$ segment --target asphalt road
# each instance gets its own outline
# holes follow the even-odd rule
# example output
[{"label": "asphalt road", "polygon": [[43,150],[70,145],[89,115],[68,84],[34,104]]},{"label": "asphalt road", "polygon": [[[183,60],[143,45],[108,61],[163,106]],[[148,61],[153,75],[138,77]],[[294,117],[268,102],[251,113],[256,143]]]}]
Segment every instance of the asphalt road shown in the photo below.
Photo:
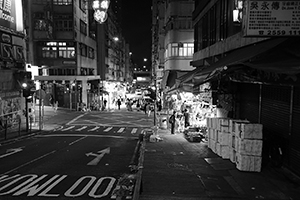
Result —
[{"label": "asphalt road", "polygon": [[[11,199],[47,199],[51,198],[60,199],[112,199],[119,188],[121,182],[128,182],[124,192],[133,190],[132,186],[135,180],[130,175],[130,164],[133,158],[138,141],[138,134],[146,127],[151,126],[152,120],[142,113],[130,112],[108,112],[106,113],[85,113],[76,117],[72,120],[58,128],[49,132],[42,133],[26,139],[0,146],[0,199],[10,200]],[[132,195],[130,191],[127,195]]]}]

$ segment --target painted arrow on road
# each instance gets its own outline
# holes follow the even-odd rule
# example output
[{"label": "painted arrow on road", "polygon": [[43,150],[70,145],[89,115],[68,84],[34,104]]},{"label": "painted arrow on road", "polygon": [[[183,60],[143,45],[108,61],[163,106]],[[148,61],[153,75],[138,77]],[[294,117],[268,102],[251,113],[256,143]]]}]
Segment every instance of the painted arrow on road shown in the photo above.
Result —
[{"label": "painted arrow on road", "polygon": [[23,149],[22,148],[24,147],[19,147],[21,148],[9,149],[7,150],[5,154],[1,155],[0,154],[0,158],[3,158],[14,154],[22,151]]},{"label": "painted arrow on road", "polygon": [[95,158],[90,162],[86,165],[97,165],[103,157],[105,154],[109,154],[110,152],[110,147],[107,148],[102,150],[101,150],[96,153],[92,153],[92,152],[86,154],[86,156],[94,156],[97,158]]}]

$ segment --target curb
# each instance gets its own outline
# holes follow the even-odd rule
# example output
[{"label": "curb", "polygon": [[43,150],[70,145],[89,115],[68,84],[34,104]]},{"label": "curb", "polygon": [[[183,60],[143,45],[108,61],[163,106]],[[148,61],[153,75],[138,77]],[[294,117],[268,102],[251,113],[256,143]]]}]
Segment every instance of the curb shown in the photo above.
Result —
[{"label": "curb", "polygon": [[136,183],[134,189],[133,197],[132,200],[139,200],[140,194],[141,194],[142,184],[142,174],[144,158],[145,147],[146,145],[145,134],[142,140],[140,148],[140,153],[138,166],[137,170],[138,168]]}]

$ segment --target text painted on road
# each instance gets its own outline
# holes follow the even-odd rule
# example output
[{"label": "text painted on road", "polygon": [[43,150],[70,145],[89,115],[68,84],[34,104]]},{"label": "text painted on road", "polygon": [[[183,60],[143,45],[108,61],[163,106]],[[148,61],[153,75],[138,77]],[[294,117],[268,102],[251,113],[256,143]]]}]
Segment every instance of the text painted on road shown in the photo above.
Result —
[{"label": "text painted on road", "polygon": [[19,147],[21,148],[9,149],[7,150],[5,154],[0,155],[0,158],[3,158],[14,154],[22,151],[23,149],[23,147]]},{"label": "text painted on road", "polygon": [[61,196],[70,197],[79,197],[87,194],[90,198],[101,198],[107,196],[111,192],[113,187],[116,180],[114,177],[103,177],[99,178],[92,176],[84,176],[80,178],[74,183],[65,191],[58,193],[53,192],[55,188],[60,188],[60,185],[64,185],[63,181],[69,176],[65,175],[56,175],[52,176],[46,175],[40,175],[42,176],[32,174],[24,175],[17,174],[12,176],[6,175],[0,175],[0,196],[10,195],[15,196],[26,195],[32,197],[32,196],[45,197],[57,197]]}]

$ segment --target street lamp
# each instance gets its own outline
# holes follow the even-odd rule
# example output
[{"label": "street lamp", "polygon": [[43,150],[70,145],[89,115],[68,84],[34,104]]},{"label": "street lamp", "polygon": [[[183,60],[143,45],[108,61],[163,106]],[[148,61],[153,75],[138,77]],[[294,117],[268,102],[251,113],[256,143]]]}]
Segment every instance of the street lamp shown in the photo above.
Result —
[{"label": "street lamp", "polygon": [[117,41],[118,43],[119,39],[118,37],[114,37],[113,39],[116,43]]}]

